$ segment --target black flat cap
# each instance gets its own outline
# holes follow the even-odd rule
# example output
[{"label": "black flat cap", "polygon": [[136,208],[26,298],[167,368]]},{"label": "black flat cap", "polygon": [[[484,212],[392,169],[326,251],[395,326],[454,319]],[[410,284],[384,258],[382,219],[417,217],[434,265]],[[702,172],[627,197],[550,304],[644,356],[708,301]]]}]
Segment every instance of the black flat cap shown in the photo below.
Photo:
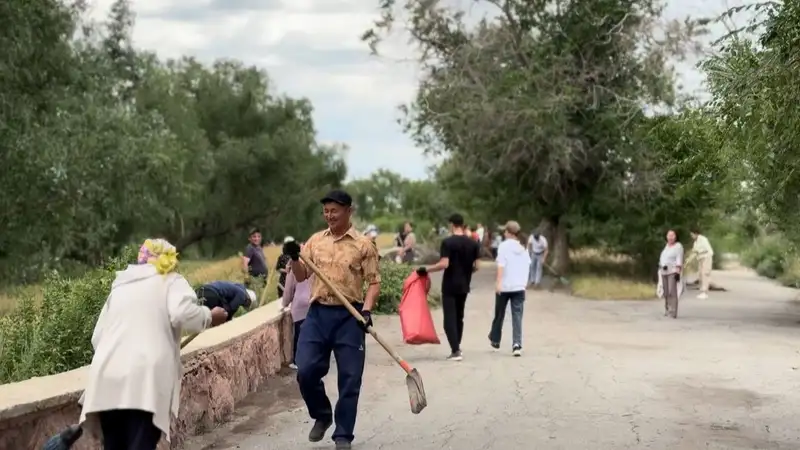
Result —
[{"label": "black flat cap", "polygon": [[322,198],[320,202],[323,204],[328,203],[335,203],[339,204],[343,206],[352,206],[352,197],[346,192],[342,190],[331,190],[326,196]]}]

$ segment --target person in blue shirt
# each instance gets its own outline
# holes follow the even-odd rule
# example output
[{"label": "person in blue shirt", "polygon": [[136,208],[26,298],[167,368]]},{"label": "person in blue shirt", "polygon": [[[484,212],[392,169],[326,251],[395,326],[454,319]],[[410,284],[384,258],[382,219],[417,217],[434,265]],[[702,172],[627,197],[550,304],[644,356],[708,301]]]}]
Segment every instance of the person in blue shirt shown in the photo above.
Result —
[{"label": "person in blue shirt", "polygon": [[203,305],[209,308],[220,307],[224,309],[228,314],[227,322],[231,320],[236,312],[241,307],[250,308],[258,301],[255,292],[246,288],[243,284],[225,281],[214,281],[203,285],[196,290],[197,295]]}]

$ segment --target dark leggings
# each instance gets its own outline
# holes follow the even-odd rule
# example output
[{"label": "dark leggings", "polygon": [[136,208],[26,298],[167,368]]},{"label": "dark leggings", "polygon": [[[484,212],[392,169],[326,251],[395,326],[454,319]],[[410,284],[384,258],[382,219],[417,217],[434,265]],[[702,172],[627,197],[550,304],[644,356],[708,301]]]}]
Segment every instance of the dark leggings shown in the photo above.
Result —
[{"label": "dark leggings", "polygon": [[99,412],[99,417],[103,438],[103,450],[156,450],[162,434],[161,430],[153,424],[153,414],[142,410],[121,409]]},{"label": "dark leggings", "polygon": [[292,362],[296,364],[296,358],[298,343],[300,332],[301,327],[304,321],[305,320],[294,321],[293,342],[293,355]]}]

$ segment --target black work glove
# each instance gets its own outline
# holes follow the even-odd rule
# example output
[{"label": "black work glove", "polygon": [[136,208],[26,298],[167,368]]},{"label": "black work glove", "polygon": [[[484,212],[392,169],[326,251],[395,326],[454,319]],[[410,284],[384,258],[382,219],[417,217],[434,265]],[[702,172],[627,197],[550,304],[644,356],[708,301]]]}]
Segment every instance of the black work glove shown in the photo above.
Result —
[{"label": "black work glove", "polygon": [[286,253],[292,261],[296,261],[299,259],[300,251],[300,247],[298,243],[294,241],[290,241],[284,245],[284,248]]},{"label": "black work glove", "polygon": [[423,266],[416,268],[416,273],[420,276],[427,276],[428,274],[427,268]]},{"label": "black work glove", "polygon": [[371,316],[371,312],[369,311],[362,311],[361,314],[364,319],[364,324],[360,321],[358,321],[358,323],[362,330],[366,333],[368,332],[368,328],[372,327],[373,326],[373,322]]}]

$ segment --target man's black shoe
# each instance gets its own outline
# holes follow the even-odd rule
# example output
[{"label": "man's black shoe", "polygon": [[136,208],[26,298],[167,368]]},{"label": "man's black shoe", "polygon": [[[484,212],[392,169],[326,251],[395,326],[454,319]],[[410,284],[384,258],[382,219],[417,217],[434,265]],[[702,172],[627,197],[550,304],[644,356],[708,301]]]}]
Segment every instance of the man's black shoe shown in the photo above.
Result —
[{"label": "man's black shoe", "polygon": [[339,440],[335,441],[335,449],[338,450],[350,450],[351,448],[351,442],[344,440]]},{"label": "man's black shoe", "polygon": [[316,420],[313,427],[309,433],[309,442],[317,442],[321,441],[324,437],[326,432],[332,425],[332,421]]}]

